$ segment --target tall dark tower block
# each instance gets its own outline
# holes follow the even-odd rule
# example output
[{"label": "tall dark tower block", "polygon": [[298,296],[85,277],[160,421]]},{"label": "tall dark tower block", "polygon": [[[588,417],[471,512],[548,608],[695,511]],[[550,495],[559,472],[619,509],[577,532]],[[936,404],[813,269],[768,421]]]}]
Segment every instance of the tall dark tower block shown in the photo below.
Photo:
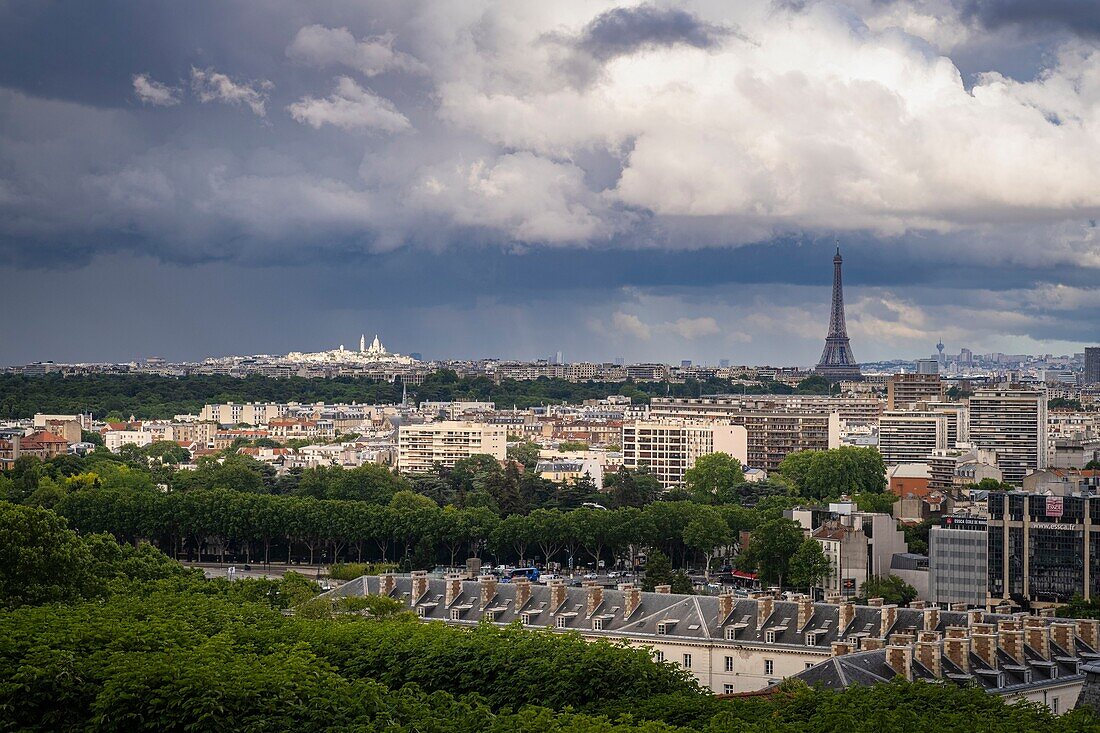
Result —
[{"label": "tall dark tower block", "polygon": [[834,271],[831,312],[828,333],[820,360],[815,369],[816,373],[831,381],[852,380],[857,381],[862,379],[860,365],[855,361],[846,330],[842,278],[842,259],[838,245],[834,259]]}]

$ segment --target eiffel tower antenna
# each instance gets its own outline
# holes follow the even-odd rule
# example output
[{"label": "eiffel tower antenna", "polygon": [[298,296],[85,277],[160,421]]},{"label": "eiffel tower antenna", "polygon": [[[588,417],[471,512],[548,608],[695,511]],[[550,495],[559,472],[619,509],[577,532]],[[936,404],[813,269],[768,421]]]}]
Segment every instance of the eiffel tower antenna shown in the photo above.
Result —
[{"label": "eiffel tower antenna", "polygon": [[829,327],[823,352],[814,372],[831,381],[849,380],[858,381],[862,378],[859,364],[854,359],[846,329],[842,276],[842,258],[837,240],[836,253],[833,259],[834,273]]}]

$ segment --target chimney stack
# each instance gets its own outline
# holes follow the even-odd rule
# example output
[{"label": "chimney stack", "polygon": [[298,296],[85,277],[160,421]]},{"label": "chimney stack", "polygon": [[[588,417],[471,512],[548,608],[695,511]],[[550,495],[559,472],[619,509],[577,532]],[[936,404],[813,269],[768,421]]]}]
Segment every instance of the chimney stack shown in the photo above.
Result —
[{"label": "chimney stack", "polygon": [[902,676],[907,680],[911,681],[913,679],[912,668],[912,647],[907,645],[897,646],[891,645],[886,648],[886,663],[896,674]]},{"label": "chimney stack", "polygon": [[719,611],[718,612],[718,621],[720,624],[725,622],[732,614],[735,602],[735,597],[733,593],[724,593],[718,596]]},{"label": "chimney stack", "polygon": [[884,603],[884,599],[880,597],[872,598],[868,599],[868,606],[875,607],[882,607]]},{"label": "chimney stack", "polygon": [[831,643],[831,656],[842,656],[851,653],[851,643],[840,641],[835,641]]},{"label": "chimney stack", "polygon": [[894,633],[889,636],[889,645],[893,646],[912,645],[917,640],[913,635],[904,633]]},{"label": "chimney stack", "polygon": [[1076,656],[1076,647],[1074,639],[1076,628],[1075,624],[1071,622],[1055,622],[1050,625],[1051,641],[1067,654],[1072,656]]},{"label": "chimney stack", "polygon": [[1024,640],[1024,630],[1015,628],[1000,629],[998,633],[1000,646],[1003,651],[1017,663],[1022,664],[1024,660],[1023,644]]},{"label": "chimney stack", "polygon": [[938,679],[943,677],[942,662],[943,649],[942,644],[939,640],[929,641],[922,640],[916,643],[916,651],[917,661],[932,673],[933,677]]},{"label": "chimney stack", "polygon": [[624,602],[623,613],[624,621],[630,618],[640,605],[641,597],[641,590],[632,584],[628,584],[623,587]]},{"label": "chimney stack", "polygon": [[566,588],[563,580],[556,580],[550,582],[550,612],[554,613],[564,604],[566,597]]},{"label": "chimney stack", "polygon": [[1037,617],[1030,617],[1026,619],[1024,632],[1027,645],[1040,654],[1044,659],[1049,660],[1051,657],[1050,642],[1050,630],[1044,619]]},{"label": "chimney stack", "polygon": [[766,598],[761,598],[757,600],[757,629],[762,628],[767,619],[771,616],[774,608],[774,599],[768,597]]},{"label": "chimney stack", "polygon": [[944,653],[946,657],[963,673],[969,674],[970,670],[969,653],[970,655],[970,638],[965,636],[952,636],[949,629],[949,636],[943,641]]},{"label": "chimney stack", "polygon": [[485,611],[489,606],[496,593],[497,580],[493,575],[483,575],[479,577],[481,611]]},{"label": "chimney stack", "polygon": [[525,578],[518,578],[512,581],[515,590],[514,611],[517,613],[523,609],[530,599],[531,595],[531,584],[529,580]]},{"label": "chimney stack", "polygon": [[839,618],[838,621],[838,634],[843,634],[854,619],[855,615],[855,605],[851,602],[846,601],[839,604],[838,611]]},{"label": "chimney stack", "polygon": [[980,609],[973,609],[968,611],[967,612],[967,622],[968,626],[972,626],[982,623],[984,618],[984,611]]},{"label": "chimney stack", "polygon": [[966,612],[968,609],[968,604],[956,602],[949,605],[949,610],[953,612]]},{"label": "chimney stack", "polygon": [[1076,619],[1077,631],[1077,635],[1088,647],[1094,651],[1100,651],[1098,648],[1098,626],[1100,622],[1094,620]]},{"label": "chimney stack", "polygon": [[426,571],[419,570],[411,572],[411,600],[413,604],[417,603],[428,593],[428,580]]},{"label": "chimney stack", "polygon": [[992,669],[999,667],[996,663],[997,635],[993,634],[981,634],[975,633],[971,635],[971,643],[974,654],[984,662],[986,666]]},{"label": "chimney stack", "polygon": [[671,594],[671,585],[666,584],[660,585],[655,586],[654,590],[656,593],[667,594]]},{"label": "chimney stack", "polygon": [[915,600],[909,603],[909,608],[915,610],[922,610],[926,608],[926,603],[922,600]]},{"label": "chimney stack", "polygon": [[462,593],[462,576],[458,574],[452,574],[445,577],[445,606],[450,607],[458,598]]},{"label": "chimney stack", "polygon": [[[393,573],[384,573],[379,580],[380,596],[391,596],[396,588],[396,578]],[[415,595],[411,602],[415,604],[416,600]]]},{"label": "chimney stack", "polygon": [[882,605],[880,615],[881,623],[880,634],[885,638],[888,634],[890,629],[895,625],[897,618],[897,606],[893,604]]},{"label": "chimney stack", "polygon": [[928,607],[923,610],[924,618],[924,630],[929,631],[936,630],[939,625],[939,609],[935,607]]},{"label": "chimney stack", "polygon": [[814,614],[814,603],[812,598],[804,596],[797,601],[798,612],[797,621],[797,626],[800,631],[804,631],[811,621]]},{"label": "chimney stack", "polygon": [[861,651],[878,650],[883,648],[884,644],[884,639],[877,637],[872,637],[868,636],[862,638],[860,647]]},{"label": "chimney stack", "polygon": [[603,587],[595,583],[590,583],[586,589],[587,593],[586,600],[586,613],[587,617],[591,618],[602,603],[603,601]]},{"label": "chimney stack", "polygon": [[1047,606],[1038,610],[1038,615],[1043,618],[1054,618],[1056,614],[1055,613],[1055,608],[1051,606]]}]

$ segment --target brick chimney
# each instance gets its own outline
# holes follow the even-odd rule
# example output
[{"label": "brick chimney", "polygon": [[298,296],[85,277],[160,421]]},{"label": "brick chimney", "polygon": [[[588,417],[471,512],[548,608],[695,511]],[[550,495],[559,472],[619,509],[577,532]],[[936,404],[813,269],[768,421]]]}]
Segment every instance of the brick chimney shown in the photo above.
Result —
[{"label": "brick chimney", "polygon": [[521,611],[531,598],[531,584],[529,580],[525,578],[518,578],[512,581],[514,588],[514,611],[517,612]]},{"label": "brick chimney", "polygon": [[949,626],[945,631],[945,638],[967,638],[969,631],[968,627],[954,626]]},{"label": "brick chimney", "polygon": [[445,606],[450,607],[459,597],[462,593],[462,575],[456,574],[452,574],[445,577]]},{"label": "brick chimney", "polygon": [[855,618],[855,607],[853,603],[848,601],[839,603],[838,610],[838,633],[842,635]]},{"label": "brick chimney", "polygon": [[914,635],[903,633],[894,633],[889,636],[889,645],[893,646],[912,645],[916,640]]},{"label": "brick chimney", "polygon": [[852,647],[850,643],[841,641],[835,641],[831,643],[831,656],[842,656],[851,653]]},{"label": "brick chimney", "polygon": [[771,616],[774,609],[774,599],[769,598],[761,598],[757,600],[757,628],[762,628],[767,619]]},{"label": "brick chimney", "polygon": [[656,593],[667,594],[671,594],[671,585],[666,584],[664,585],[659,585],[655,586],[654,590]]},{"label": "brick chimney", "polygon": [[878,598],[872,598],[868,599],[868,606],[875,607],[882,607],[884,603],[884,599],[880,597]]},{"label": "brick chimney", "polygon": [[968,636],[954,637],[949,635],[943,642],[944,654],[952,663],[964,673],[969,673],[970,669],[970,662],[969,658],[971,641]]},{"label": "brick chimney", "polygon": [[1043,618],[1028,618],[1025,623],[1025,627],[1024,631],[1026,644],[1040,654],[1043,658],[1048,660],[1051,658],[1050,641],[1050,630]]},{"label": "brick chimney", "polygon": [[909,608],[915,610],[922,610],[926,608],[926,604],[925,601],[919,600],[910,601]]},{"label": "brick chimney", "polygon": [[587,596],[586,597],[586,614],[588,618],[592,617],[603,601],[603,587],[593,582],[586,587]]},{"label": "brick chimney", "polygon": [[426,571],[413,571],[411,574],[411,600],[413,604],[418,602],[428,593],[428,580]]},{"label": "brick chimney", "polygon": [[972,626],[983,623],[984,617],[984,611],[980,609],[974,609],[967,611],[967,625]]},{"label": "brick chimney", "polygon": [[718,616],[718,622],[723,623],[729,618],[733,611],[735,603],[735,596],[731,593],[724,593],[718,596],[718,603],[719,607]]},{"label": "brick chimney", "polygon": [[973,635],[978,635],[982,634],[987,635],[995,633],[995,628],[993,624],[977,623],[970,626],[970,633]]},{"label": "brick chimney", "polygon": [[971,635],[971,642],[972,650],[977,657],[983,660],[986,666],[996,669],[998,665],[996,663],[997,635],[993,634],[978,634],[976,633]]},{"label": "brick chimney", "polygon": [[814,602],[812,598],[807,597],[803,597],[797,601],[798,610],[797,623],[797,628],[801,631],[806,629],[813,617],[814,613]]},{"label": "brick chimney", "polygon": [[949,610],[953,612],[966,612],[968,609],[968,604],[956,602],[949,604]]},{"label": "brick chimney", "polygon": [[886,648],[886,663],[896,674],[902,676],[906,679],[911,681],[913,679],[912,668],[912,647],[905,645],[897,646],[891,645]]},{"label": "brick chimney", "polygon": [[917,661],[932,673],[933,677],[938,678],[943,678],[942,662],[943,646],[939,640],[931,641],[922,641],[917,642],[915,646]]},{"label": "brick chimney", "polygon": [[1074,656],[1076,655],[1076,649],[1074,640],[1076,629],[1075,623],[1055,622],[1050,625],[1051,639],[1055,644],[1068,654]]},{"label": "brick chimney", "polygon": [[488,608],[492,600],[496,594],[497,579],[493,575],[481,575],[478,579],[480,590],[480,607],[482,611]]},{"label": "brick chimney", "polygon": [[871,637],[863,637],[861,641],[861,651],[876,650],[882,649],[884,646],[884,639],[877,637]]},{"label": "brick chimney", "polygon": [[930,607],[923,609],[924,623],[924,630],[929,631],[936,630],[939,625],[940,613],[938,608],[934,607]]},{"label": "brick chimney", "polygon": [[1024,643],[1024,633],[1023,629],[1009,628],[999,630],[998,637],[1000,646],[1003,651],[1016,662],[1022,664],[1024,660],[1023,641]]},{"label": "brick chimney", "polygon": [[566,597],[566,588],[563,580],[556,580],[550,582],[550,609],[551,613],[555,612],[564,604]]},{"label": "brick chimney", "polygon": [[[379,592],[381,596],[391,596],[396,588],[396,577],[391,573],[385,573],[379,577]],[[413,604],[416,600],[414,593]]]},{"label": "brick chimney", "polygon": [[1047,606],[1038,610],[1038,615],[1043,618],[1055,618],[1055,608]]},{"label": "brick chimney", "polygon": [[930,642],[939,641],[942,637],[938,631],[932,630],[917,631],[917,641],[922,642]]},{"label": "brick chimney", "polygon": [[895,624],[897,620],[897,606],[893,604],[888,604],[881,607],[880,617],[881,623],[880,633],[883,637],[887,636],[888,632]]},{"label": "brick chimney", "polygon": [[1077,636],[1091,649],[1095,651],[1100,651],[1098,648],[1098,626],[1100,622],[1093,620],[1076,619],[1077,631]]},{"label": "brick chimney", "polygon": [[641,596],[641,590],[632,584],[628,584],[623,587],[623,595],[624,599],[623,614],[624,621],[629,618],[640,606]]}]

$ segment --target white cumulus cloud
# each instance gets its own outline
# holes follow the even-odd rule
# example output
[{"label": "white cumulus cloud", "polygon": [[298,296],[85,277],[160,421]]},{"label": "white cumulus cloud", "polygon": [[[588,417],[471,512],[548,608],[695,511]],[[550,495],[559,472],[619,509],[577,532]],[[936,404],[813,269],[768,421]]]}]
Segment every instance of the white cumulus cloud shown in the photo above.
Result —
[{"label": "white cumulus cloud", "polygon": [[342,76],[337,78],[335,91],[326,98],[320,99],[307,96],[287,108],[294,119],[318,129],[326,123],[345,130],[371,130],[390,133],[399,132],[411,128],[409,120],[387,99],[359,86],[352,78]]},{"label": "white cumulus cloud", "polygon": [[180,104],[179,89],[151,79],[147,74],[133,74],[132,83],[135,95],[145,104],[156,106],[171,106]]},{"label": "white cumulus cloud", "polygon": [[236,105],[245,105],[255,114],[261,117],[266,116],[266,102],[269,91],[274,87],[270,81],[262,80],[251,82],[235,81],[225,74],[217,72],[212,69],[191,68],[191,83],[192,91],[200,101],[205,103],[215,101]]},{"label": "white cumulus cloud", "polygon": [[329,28],[322,25],[311,25],[300,28],[286,51],[288,57],[302,64],[319,67],[342,65],[358,71],[367,76],[375,76],[388,71],[402,71],[414,73],[426,73],[427,67],[415,58],[394,48],[395,36],[391,33],[359,40],[345,27]]}]

